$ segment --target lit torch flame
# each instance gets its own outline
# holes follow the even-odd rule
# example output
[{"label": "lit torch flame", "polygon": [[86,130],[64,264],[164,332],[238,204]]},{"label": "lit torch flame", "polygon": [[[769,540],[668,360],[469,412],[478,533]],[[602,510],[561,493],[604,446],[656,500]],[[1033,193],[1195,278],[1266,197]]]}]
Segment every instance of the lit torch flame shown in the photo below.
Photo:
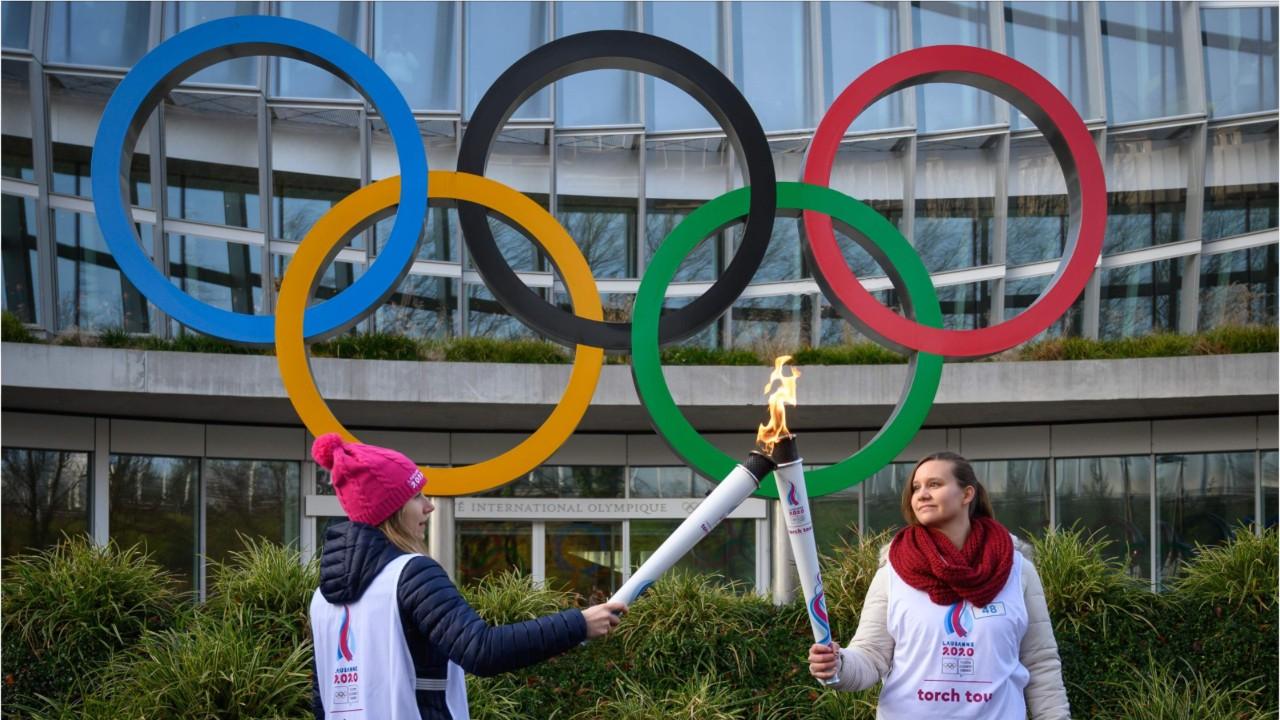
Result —
[{"label": "lit torch flame", "polygon": [[796,385],[801,372],[792,365],[792,375],[783,374],[784,365],[791,360],[792,356],[784,355],[775,358],[775,366],[763,393],[768,396],[769,423],[759,425],[757,436],[757,445],[764,454],[769,455],[778,441],[790,434],[786,424],[785,405],[795,406],[797,402]]}]

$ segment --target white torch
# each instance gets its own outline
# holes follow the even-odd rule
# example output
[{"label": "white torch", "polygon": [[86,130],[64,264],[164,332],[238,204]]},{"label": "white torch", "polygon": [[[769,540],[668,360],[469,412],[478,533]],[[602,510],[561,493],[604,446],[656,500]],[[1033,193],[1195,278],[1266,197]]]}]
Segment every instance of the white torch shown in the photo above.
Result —
[{"label": "white torch", "polygon": [[765,454],[752,452],[744,463],[736,466],[656,550],[611,597],[609,601],[620,601],[630,606],[647,588],[708,534],[750,495],[759,487],[760,481],[774,469],[775,463]]},{"label": "white torch", "polygon": [[[796,369],[789,377],[781,371],[791,356],[781,356],[775,360],[775,370],[765,388],[765,394],[769,396],[770,422],[758,429],[757,443],[777,464],[775,475],[781,505],[784,510],[789,540],[800,580],[815,644],[831,645],[832,636],[819,564],[802,459],[799,454],[795,436],[786,429],[785,404],[796,405],[796,381],[800,374]],[[838,674],[822,682],[828,685],[839,684]]]}]

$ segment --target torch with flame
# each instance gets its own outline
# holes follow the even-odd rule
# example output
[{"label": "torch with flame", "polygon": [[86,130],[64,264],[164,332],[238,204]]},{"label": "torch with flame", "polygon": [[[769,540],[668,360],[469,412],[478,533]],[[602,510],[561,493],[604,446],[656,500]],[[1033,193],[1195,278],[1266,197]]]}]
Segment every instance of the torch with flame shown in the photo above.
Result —
[{"label": "torch with flame", "polygon": [[[786,405],[797,406],[796,386],[801,372],[793,367],[790,376],[782,371],[792,356],[776,357],[774,370],[763,392],[769,397],[769,423],[758,426],[757,443],[759,449],[776,461],[775,477],[788,531],[788,535],[805,599],[815,643],[828,645],[833,642],[821,576],[802,461],[794,435],[788,429],[786,423]],[[840,682],[838,674],[822,683],[832,685]]]}]

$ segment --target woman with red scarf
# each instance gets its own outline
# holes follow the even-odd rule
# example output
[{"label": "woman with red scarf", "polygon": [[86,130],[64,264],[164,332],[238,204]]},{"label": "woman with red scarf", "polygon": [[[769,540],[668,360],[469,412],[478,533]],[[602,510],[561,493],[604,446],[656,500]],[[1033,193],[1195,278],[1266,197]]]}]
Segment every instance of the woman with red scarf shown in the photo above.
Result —
[{"label": "woman with red scarf", "polygon": [[881,553],[880,566],[869,587],[856,633],[848,648],[813,644],[809,657],[811,675],[823,680],[839,675],[838,690],[861,691],[883,680],[876,717],[886,720],[929,717],[1011,720],[1062,720],[1070,717],[1059,657],[1040,580],[1031,560],[1031,549],[995,520],[989,497],[968,462],[956,453],[940,452],[925,457],[916,466],[902,496],[902,512],[908,524]]}]

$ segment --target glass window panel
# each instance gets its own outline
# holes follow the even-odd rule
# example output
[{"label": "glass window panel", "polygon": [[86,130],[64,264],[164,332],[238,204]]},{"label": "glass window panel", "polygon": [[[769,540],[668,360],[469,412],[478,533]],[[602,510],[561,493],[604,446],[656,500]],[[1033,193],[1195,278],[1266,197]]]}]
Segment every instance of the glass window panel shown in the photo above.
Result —
[{"label": "glass window panel", "polygon": [[[356,91],[343,80],[326,70],[306,62],[281,58],[273,58],[275,72],[273,86],[275,95],[283,97],[310,98],[353,99],[360,97]],[[300,20],[330,31],[364,51],[361,15],[362,3],[317,1],[299,2],[293,1],[277,3],[277,14],[283,17]]]},{"label": "glass window panel", "polygon": [[1277,108],[1277,36],[1278,16],[1277,7],[1258,6],[1245,8],[1205,8],[1201,10],[1201,26],[1209,113],[1212,118],[1269,110]]},{"label": "glass window panel", "polygon": [[[1047,79],[1068,98],[1083,118],[1094,118],[1098,111],[1088,106],[1088,95],[1086,87],[1083,10],[1081,2],[1007,2],[1004,9],[1006,32],[1007,54],[1028,65]],[[1014,128],[1030,128],[1034,125],[1018,111],[1010,110]]]},{"label": "glass window panel", "polygon": [[253,314],[266,311],[262,301],[262,247],[193,236],[169,233],[168,237],[169,269],[171,281],[192,297],[211,306],[238,313]]},{"label": "glass window panel", "polygon": [[796,79],[809,77],[807,11],[806,4],[786,2],[736,2],[732,3],[733,42],[735,81],[758,116],[766,131],[794,130],[813,127],[809,106],[808,83]]},{"label": "glass window panel", "polygon": [[1202,331],[1222,326],[1253,324],[1274,326],[1277,321],[1277,277],[1280,273],[1280,266],[1277,262],[1277,245],[1276,244],[1219,254],[1201,256],[1199,327]]},{"label": "glass window panel", "polygon": [[[890,2],[837,2],[821,4],[822,32],[824,107],[829,107],[848,84],[873,65],[900,52],[900,31],[897,4]],[[901,94],[896,93],[871,105],[853,122],[852,131],[865,131],[903,126]]]},{"label": "glass window panel", "polygon": [[637,277],[638,200],[640,184],[639,163],[639,137],[634,135],[563,137],[558,139],[556,164],[557,218],[584,254],[595,278]]},{"label": "glass window panel", "polygon": [[[985,48],[990,47],[989,8],[984,2],[912,2],[914,40],[916,47],[936,45],[968,45]],[[994,101],[992,95],[971,87],[953,84],[934,83],[917,88],[918,123],[922,132],[934,132],[958,128],[992,124],[994,120]]]},{"label": "glass window panel", "polygon": [[[556,83],[557,108],[556,108],[557,126],[570,127],[633,124],[641,123],[638,97],[639,73],[617,70],[595,70],[573,75]],[[635,30],[635,3],[585,1],[557,5],[556,30],[559,37],[595,30]]]},{"label": "glass window panel", "polygon": [[1202,238],[1208,240],[1255,232],[1277,227],[1280,213],[1280,154],[1277,150],[1277,126],[1273,123],[1262,125],[1223,128],[1210,131],[1208,157],[1206,165],[1205,198]]},{"label": "glass window panel", "polygon": [[1112,124],[1184,114],[1191,110],[1185,84],[1185,71],[1182,43],[1181,11],[1177,3],[1113,2],[1100,3],[1102,26],[1104,63],[1107,74],[1107,115]]},{"label": "glass window panel", "polygon": [[168,157],[166,212],[169,217],[213,224],[240,227],[257,230],[261,228],[257,168],[186,160]]},{"label": "glass window panel", "polygon": [[1184,219],[1186,198],[1189,128],[1177,128],[1152,134],[1142,133],[1109,136],[1107,145],[1108,171],[1108,208],[1107,229],[1103,247],[1104,255],[1179,241],[1185,238]]},{"label": "glass window panel", "polygon": [[[355,282],[363,273],[365,265],[340,261],[335,261],[328,264],[314,293],[311,305],[332,297]],[[273,254],[274,272],[277,288],[286,271],[292,255]]]},{"label": "glass window panel", "polygon": [[[456,118],[427,116],[417,118],[418,133],[426,149],[428,166],[432,169],[456,167],[457,157],[457,142],[460,124]],[[382,118],[375,117],[368,120],[371,130],[369,151],[370,177],[375,181],[400,174],[399,159],[395,143]]]},{"label": "glass window panel", "polygon": [[4,288],[3,309],[16,315],[25,323],[38,323],[37,300],[39,285],[39,262],[36,221],[36,203],[34,199],[4,194],[2,198],[3,209],[0,213],[0,221],[3,227],[3,256],[2,267]]},{"label": "glass window panel", "polygon": [[[719,318],[689,337],[671,344],[669,347],[698,347],[712,349],[720,347],[724,332],[725,315],[721,315]],[[692,302],[696,296],[670,296],[664,299],[661,315],[666,315],[676,311]]]},{"label": "glass window panel", "polygon": [[[273,237],[289,241],[300,242],[318,219],[326,213],[336,204],[359,188],[359,179],[276,171],[272,173],[273,187],[272,205],[273,211]],[[349,247],[364,249],[364,232],[351,238]]]},{"label": "glass window panel", "polygon": [[[646,257],[651,259],[667,236],[692,212],[702,205],[704,201],[650,200],[646,212]],[[706,281],[714,280],[718,274],[720,235],[716,234],[704,240],[689,253],[679,267],[673,280],[677,282]]]},{"label": "glass window panel", "polygon": [[459,300],[456,279],[410,274],[402,281],[397,290],[376,312],[376,326],[379,332],[420,339],[442,339],[457,333]]},{"label": "glass window panel", "polygon": [[[506,128],[492,145],[484,175],[532,197],[545,208],[549,208],[549,196],[553,189],[551,183],[551,148],[548,142],[550,130],[536,128]],[[487,5],[490,3],[478,3],[475,5]]]},{"label": "glass window panel", "polygon": [[[751,279],[752,283],[801,279],[809,275],[801,244],[799,219],[782,216],[777,219],[772,228],[771,239],[761,263]],[[783,140],[770,143],[777,178],[799,177],[804,153],[809,143],[803,140]],[[740,245],[745,223],[736,221],[726,231],[731,239],[731,246],[735,252]],[[745,181],[740,175],[732,178],[733,187],[742,187]]]},{"label": "glass window panel", "polygon": [[[1007,279],[1005,285],[1005,320],[1011,319],[1031,306],[1047,288],[1052,275],[1018,279]],[[1031,342],[1048,338],[1069,336],[1078,337],[1083,334],[1083,312],[1084,301],[1082,293],[1072,304],[1068,310],[1051,325],[1031,340]]]},{"label": "glass window panel", "polygon": [[496,300],[486,286],[476,284],[466,284],[467,315],[467,336],[500,339],[535,339],[541,336],[510,314],[506,307]]},{"label": "glass window panel", "polygon": [[[720,41],[720,13],[717,3],[705,1],[699,2],[674,1],[643,4],[646,32],[672,41],[696,53],[712,64],[719,66],[721,50]],[[647,129],[656,132],[715,128],[719,125],[706,110],[686,92],[665,81],[645,75],[647,108]]]},{"label": "glass window panel", "polygon": [[[859,331],[833,306],[825,295],[819,295],[820,307],[820,346],[847,345],[858,342],[875,342],[870,338],[864,335]],[[882,304],[899,314],[903,314],[904,310],[898,302],[896,290],[872,292],[872,295]]]},{"label": "glass window panel", "polygon": [[[0,139],[0,174],[5,176],[34,182],[32,145],[30,141],[32,116],[30,104],[30,63],[25,61],[4,59],[0,61],[0,88],[3,92],[3,135]],[[7,11],[11,3],[6,3],[2,6]]]},{"label": "glass window panel", "polygon": [[[745,592],[755,592],[755,562],[756,552],[754,520],[744,519],[725,519],[676,563],[675,569],[717,577],[729,582],[740,583],[739,588]],[[651,520],[631,520],[630,527],[631,570],[637,570],[679,525],[679,521]]]},{"label": "glass window panel", "polygon": [[52,2],[49,6],[49,24],[47,58],[49,62],[126,68],[131,67],[147,51],[151,3],[145,2]]},{"label": "glass window panel", "polygon": [[990,323],[991,294],[993,282],[980,282],[960,285],[953,285],[936,288],[943,315],[944,327],[948,329],[965,330],[987,327]]},{"label": "glass window panel", "polygon": [[704,496],[699,478],[694,473],[692,469],[686,466],[675,466],[643,467],[631,466],[630,471],[630,498],[691,498]]},{"label": "glass window panel", "polygon": [[545,526],[545,559],[546,583],[548,587],[577,593],[590,604],[604,602],[622,583],[622,523],[570,522],[547,522]]},{"label": "glass window panel", "polygon": [[74,535],[88,532],[89,512],[90,453],[36,450],[5,447],[3,451],[1,503],[3,533],[0,537],[0,554],[6,559],[15,554],[42,550],[53,546],[62,540],[63,534]]},{"label": "glass window panel", "polygon": [[[855,486],[850,488],[819,497],[811,498],[815,542],[819,553],[825,555],[830,555],[845,544],[856,544],[858,537],[859,489]],[[817,469],[815,466],[807,469]]]},{"label": "glass window panel", "polygon": [[559,497],[590,498],[624,498],[625,468],[618,466],[541,466],[530,474],[536,478],[541,477],[546,481],[535,480],[535,483],[541,482],[548,485],[553,477],[559,488]]},{"label": "glass window panel", "polygon": [[[703,139],[683,140],[649,140],[646,144],[645,180],[646,210],[645,261],[647,265],[668,234],[692,211],[706,202],[724,193],[728,188],[728,155],[724,139]],[[687,256],[675,275],[675,282],[715,280],[720,265],[721,234],[705,240]]]},{"label": "glass window panel", "polygon": [[181,586],[191,591],[198,588],[200,562],[197,554],[199,530],[196,521],[200,499],[200,459],[190,458],[111,454],[109,475],[109,536],[124,548],[140,543],[156,563],[176,576]]},{"label": "glass window panel", "polygon": [[[54,211],[54,229],[57,247],[58,328],[95,332],[111,328],[122,328],[128,332],[149,333],[154,321],[150,316],[151,310],[145,298],[119,270],[101,235],[95,217],[59,209]],[[144,241],[144,253],[150,257],[151,226],[140,225],[135,227]]]},{"label": "glass window panel", "polygon": [[[464,66],[466,102],[465,110],[468,117],[496,78],[519,58],[550,40],[550,2],[485,2],[467,4],[464,9],[466,62]],[[544,88],[526,100],[512,115],[512,119],[545,119],[551,116],[550,89]]]},{"label": "glass window panel", "polygon": [[373,6],[373,56],[401,91],[412,108],[421,110],[458,111],[458,85],[456,16],[459,5],[453,2],[375,2]]},{"label": "glass window panel", "polygon": [[1174,332],[1177,327],[1184,258],[1177,258],[1153,263],[1099,270],[1101,283],[1100,302],[1099,335],[1104,339],[1139,336],[1159,332]]},{"label": "glass window panel", "polygon": [[[52,163],[52,192],[89,198],[91,194],[89,174],[91,153],[99,120],[108,98],[119,84],[115,78],[81,76],[51,73],[47,75]],[[151,207],[149,148],[150,123],[155,121],[149,121],[140,134],[132,159],[130,182],[130,202],[135,205]]]},{"label": "glass window panel", "polygon": [[1006,226],[1007,237],[1006,264],[1019,265],[1061,258],[1067,241],[1069,222],[1065,181],[1060,165],[1043,138],[1013,140],[1010,147],[1008,216]]},{"label": "glass window panel", "polygon": [[1049,502],[1048,459],[1018,459],[1010,460],[976,461],[972,463],[976,475],[987,491],[997,520],[1016,534],[1026,539],[1043,535],[1049,524]]},{"label": "glass window panel", "polygon": [[[259,3],[252,1],[205,1],[201,2],[164,2],[165,38],[171,37],[179,32],[213,20],[237,16],[256,15],[259,11]],[[188,82],[257,86],[259,78],[259,60],[255,57],[247,57],[222,62],[200,71],[189,78]]]},{"label": "glass window panel", "polygon": [[1278,504],[1280,500],[1280,478],[1278,478],[1278,455],[1276,450],[1261,452],[1262,479],[1261,477],[1264,518],[1265,528],[1275,528],[1277,524]]},{"label": "glass window panel", "polygon": [[263,539],[271,542],[297,547],[299,540],[301,509],[300,486],[300,463],[293,461],[210,459],[207,464],[205,523],[205,552],[210,561],[227,562],[230,552],[244,549],[243,537],[253,540]]},{"label": "glass window panel", "polygon": [[[837,153],[829,186],[857,199],[870,206],[900,229],[903,215],[904,154],[910,143],[905,138],[843,143]],[[885,275],[884,271],[869,253],[837,223],[835,236],[846,262],[856,277],[865,278]]]},{"label": "glass window panel", "polygon": [[786,353],[811,344],[814,295],[789,294],[785,295],[740,299],[734,302],[732,309],[732,347],[756,350],[763,355],[774,356]]},{"label": "glass window panel", "polygon": [[1240,525],[1252,523],[1255,518],[1255,456],[1253,452],[1165,455],[1157,457],[1156,469],[1159,504],[1159,532],[1157,540],[1161,584],[1166,584],[1179,574],[1183,565],[1198,553],[1198,546],[1223,544],[1229,540]]},{"label": "glass window panel", "polygon": [[[916,215],[912,241],[930,273],[984,265],[991,263],[991,234],[994,217],[994,178],[993,149],[973,146],[980,140],[955,142],[921,143],[918,152],[916,191]],[[984,145],[993,145],[998,141],[992,140]]]},{"label": "glass window panel", "polygon": [[1131,577],[1150,578],[1151,529],[1150,524],[1151,499],[1150,488],[1151,463],[1148,456],[1057,459],[1055,468],[1056,510],[1059,525],[1064,528],[1078,527],[1088,532],[1097,532],[1112,543],[1103,551],[1106,556],[1124,562]]},{"label": "glass window panel", "polygon": [[910,475],[916,463],[909,462],[893,462],[883,468],[862,482],[867,526],[863,533],[869,533],[900,529],[906,525],[901,510],[901,500],[903,491],[910,479]]},{"label": "glass window panel", "polygon": [[479,521],[461,520],[457,522],[458,531],[457,548],[457,576],[461,585],[472,585],[493,573],[513,571],[526,576],[532,573],[532,529],[529,523],[502,521]]},{"label": "glass window panel", "polygon": [[24,0],[7,0],[0,8],[3,12],[0,16],[0,44],[5,48],[25,50],[29,48],[30,21],[32,2]]}]

